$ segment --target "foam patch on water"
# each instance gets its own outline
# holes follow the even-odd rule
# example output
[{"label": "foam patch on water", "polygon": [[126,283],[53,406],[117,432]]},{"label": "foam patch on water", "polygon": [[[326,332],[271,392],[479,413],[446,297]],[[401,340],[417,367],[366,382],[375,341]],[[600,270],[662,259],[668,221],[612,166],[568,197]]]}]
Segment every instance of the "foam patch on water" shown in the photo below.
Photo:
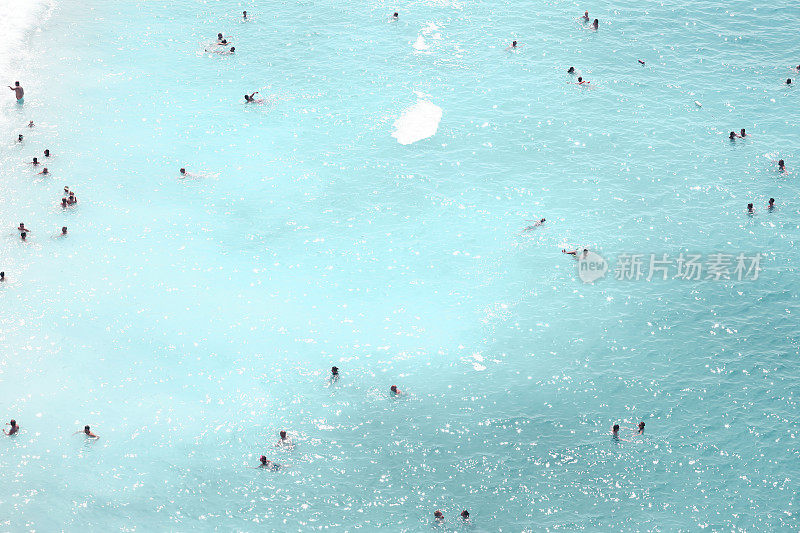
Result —
[{"label": "foam patch on water", "polygon": [[400,144],[407,145],[433,136],[437,130],[443,114],[442,109],[438,106],[427,100],[419,100],[417,103],[403,111],[400,117],[394,123],[395,130],[392,134]]},{"label": "foam patch on water", "polygon": [[423,36],[422,35],[418,35],[418,37],[414,44],[413,43],[413,48],[418,51],[423,51],[428,49],[429,47],[426,42]]},{"label": "foam patch on water", "polygon": [[21,48],[28,33],[33,30],[40,24],[47,19],[55,6],[55,0],[0,0],[0,20],[2,20],[3,37],[0,41],[0,70],[6,71],[13,60],[20,56]]}]

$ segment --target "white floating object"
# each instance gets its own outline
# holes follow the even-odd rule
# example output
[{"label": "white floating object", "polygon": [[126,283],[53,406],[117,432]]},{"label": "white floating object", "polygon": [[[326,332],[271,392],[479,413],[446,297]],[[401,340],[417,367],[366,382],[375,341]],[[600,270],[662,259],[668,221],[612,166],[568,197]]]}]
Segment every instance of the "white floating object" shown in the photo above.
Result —
[{"label": "white floating object", "polygon": [[696,106],[701,107],[702,107],[702,105],[699,101],[695,100],[694,102]]},{"label": "white floating object", "polygon": [[436,133],[440,121],[442,117],[442,109],[438,106],[426,100],[420,100],[417,103],[403,111],[401,115],[394,123],[395,130],[392,134],[400,144],[407,145],[432,136]]}]

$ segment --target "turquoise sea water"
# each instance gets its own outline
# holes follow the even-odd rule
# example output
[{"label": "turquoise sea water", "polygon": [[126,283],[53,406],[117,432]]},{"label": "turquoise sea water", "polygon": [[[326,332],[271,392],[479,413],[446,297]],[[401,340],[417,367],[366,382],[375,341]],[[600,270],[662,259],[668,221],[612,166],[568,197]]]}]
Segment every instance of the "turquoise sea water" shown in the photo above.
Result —
[{"label": "turquoise sea water", "polygon": [[[796,27],[800,10],[794,2],[493,2],[115,2],[62,0],[6,51],[2,85],[20,79],[26,91],[25,106],[17,107],[9,90],[0,103],[0,268],[9,278],[0,288],[0,420],[17,419],[21,434],[0,441],[0,530],[395,530],[400,531],[797,530],[798,444],[798,185],[798,89],[784,84],[800,60]],[[614,280],[583,284],[562,247],[596,249],[612,262],[621,253],[762,253],[762,271],[757,281]],[[436,135],[405,146],[392,137],[395,121],[421,99],[443,110]],[[233,37],[234,56],[203,53],[219,31]],[[54,155],[45,179],[24,163],[47,147]],[[80,204],[66,211],[58,205],[64,185],[75,190]],[[262,454],[286,466],[276,473],[253,468]],[[601,24],[595,33],[577,19],[586,8]],[[297,444],[293,450],[273,447],[284,428]],[[580,88],[566,71],[571,65],[596,88]],[[241,95],[256,90],[269,102],[247,106]],[[73,433],[87,424],[102,438],[93,442]],[[742,127],[754,137],[730,143],[726,134]],[[33,228],[29,243],[20,243],[17,223]],[[621,442],[609,437],[614,422],[624,425]],[[395,400],[386,393],[393,383],[408,394]],[[341,380],[328,384],[330,366],[341,367]],[[541,216],[548,222],[533,232],[521,231]],[[641,437],[628,430],[642,419],[648,426]],[[445,524],[432,523],[435,509],[445,512]],[[180,166],[199,177],[178,180]],[[504,50],[513,38],[522,45],[516,53]],[[66,224],[69,237],[52,238]],[[470,525],[457,517],[469,508]]]}]

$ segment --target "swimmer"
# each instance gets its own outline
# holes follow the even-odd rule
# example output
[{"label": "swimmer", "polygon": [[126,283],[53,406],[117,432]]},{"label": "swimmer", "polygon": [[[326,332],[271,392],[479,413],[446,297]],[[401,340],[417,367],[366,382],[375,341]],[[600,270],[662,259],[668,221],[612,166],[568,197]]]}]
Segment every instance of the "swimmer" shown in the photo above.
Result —
[{"label": "swimmer", "polygon": [[29,163],[35,166],[39,165],[39,162],[37,157],[34,157],[31,163]]},{"label": "swimmer", "polygon": [[517,48],[517,42],[515,39],[514,42],[513,40],[510,48],[515,49]]},{"label": "swimmer", "polygon": [[580,85],[587,85],[591,83],[587,80],[583,80],[583,78],[579,76],[578,79],[578,83],[575,84]]},{"label": "swimmer", "polygon": [[468,510],[463,510],[460,515],[463,520],[469,520],[469,518],[470,514]]},{"label": "swimmer", "polygon": [[792,84],[792,80],[789,78],[787,78],[786,83],[787,85],[791,85]]},{"label": "swimmer", "polygon": [[40,172],[37,174],[42,175],[47,175],[49,173],[47,167],[43,167],[45,168]]},{"label": "swimmer", "polygon": [[31,120],[28,125],[29,128],[33,128],[34,126],[34,122]]},{"label": "swimmer", "polygon": [[6,424],[12,427],[10,429],[7,433],[4,428],[4,430],[3,430],[6,435],[11,436],[18,432],[19,430],[19,426],[14,419],[11,419],[9,423]]},{"label": "swimmer", "polygon": [[24,135],[20,134],[19,133],[17,142],[22,142],[23,140],[23,136]]},{"label": "swimmer", "polygon": [[67,195],[68,195],[70,191],[69,192],[69,188],[70,187],[66,186],[64,188],[64,194]]},{"label": "swimmer", "polygon": [[747,206],[747,210],[748,214],[755,214],[754,208],[753,207],[753,203],[748,203]]},{"label": "swimmer", "polygon": [[256,468],[265,468],[269,469],[273,471],[276,471],[282,466],[278,464],[271,461],[266,458],[263,454],[260,458],[260,465]]},{"label": "swimmer", "polygon": [[14,86],[8,86],[10,90],[14,91],[15,93],[16,99],[19,104],[23,103],[24,99],[24,91],[22,87],[20,86],[20,82],[16,81]]},{"label": "swimmer", "polygon": [[0,271],[0,282],[4,282],[5,280],[5,273],[4,271]]},{"label": "swimmer", "polygon": [[392,16],[393,19],[396,20],[400,17],[399,16],[398,12],[394,12]]},{"label": "swimmer", "polygon": [[783,159],[780,159],[778,162],[779,171],[784,172],[785,172],[785,164]]},{"label": "swimmer", "polygon": [[69,196],[67,199],[67,204],[69,205],[76,204],[78,201],[73,192],[70,192]]},{"label": "swimmer", "polygon": [[770,198],[768,204],[768,208],[769,210],[773,210],[775,208],[774,201],[775,203],[775,199],[774,198]]},{"label": "swimmer", "polygon": [[182,177],[188,176],[185,168],[180,168],[180,173]]},{"label": "swimmer", "polygon": [[588,255],[588,249],[583,249],[583,250],[579,257],[578,251],[577,249],[573,251],[567,251],[564,249],[562,249],[562,253],[563,253],[574,256],[576,260],[580,258],[586,258]]},{"label": "swimmer", "polygon": [[84,433],[87,437],[95,439],[99,439],[99,436],[95,435],[92,431],[91,433],[90,426],[86,425],[82,431],[78,431],[73,434],[75,434]]},{"label": "swimmer", "polygon": [[739,137],[741,138],[745,138],[747,135],[744,127],[740,131]]},{"label": "swimmer", "polygon": [[217,40],[219,42],[224,41],[222,33],[218,33]]},{"label": "swimmer", "polygon": [[67,200],[66,198],[62,198],[61,202],[61,206],[64,208],[68,207]]},{"label": "swimmer", "polygon": [[444,520],[444,517],[442,512],[440,511],[442,510],[436,510],[434,513],[434,519],[438,522],[440,522]]},{"label": "swimmer", "polygon": [[593,23],[592,23],[591,27],[593,30],[597,30],[598,29],[599,21],[598,19],[594,19]]},{"label": "swimmer", "polygon": [[21,232],[25,231],[26,232],[30,232],[30,230],[29,229],[25,227],[24,223],[21,222],[17,228],[17,230],[21,231]]},{"label": "swimmer", "polygon": [[65,226],[61,228],[61,236],[66,236],[68,232],[68,230],[66,226]]},{"label": "swimmer", "polygon": [[331,377],[334,379],[338,379],[339,377],[339,371],[338,367],[334,366],[331,369]]},{"label": "swimmer", "polygon": [[575,73],[575,69],[573,66],[569,67],[568,72],[568,73],[573,74]]},{"label": "swimmer", "polygon": [[247,11],[243,11],[243,19],[246,20],[247,18]]},{"label": "swimmer", "polygon": [[292,442],[288,437],[287,432],[283,430],[279,432],[280,439],[276,446],[279,447],[293,448],[294,446]]},{"label": "swimmer", "polygon": [[249,95],[245,94],[244,96],[246,103],[263,103],[264,99],[258,99],[258,100],[254,98],[254,95],[259,93],[257,90]]},{"label": "swimmer", "polygon": [[619,431],[620,427],[619,424],[614,424],[612,428],[612,438],[617,439],[619,438]]},{"label": "swimmer", "polygon": [[397,396],[401,395],[401,391],[398,389],[396,385],[392,385],[390,388],[390,393],[395,396]]},{"label": "swimmer", "polygon": [[21,240],[26,242],[27,233],[23,231],[23,232],[20,233]]},{"label": "swimmer", "polygon": [[534,222],[534,224],[526,227],[523,231],[530,231],[542,225],[546,222],[546,218],[543,218],[538,221]]},{"label": "swimmer", "polygon": [[645,423],[646,422],[642,421],[638,424],[638,434],[643,434],[644,432],[645,427]]},{"label": "swimmer", "polygon": [[734,131],[731,131],[729,134],[729,139],[732,140],[732,141],[736,139],[736,135]]},{"label": "swimmer", "polygon": [[50,157],[50,153],[49,149],[45,149],[44,152],[44,156],[49,158]]},{"label": "swimmer", "polygon": [[583,16],[582,19],[586,21],[588,21],[590,20],[589,16],[588,11],[585,11]]}]

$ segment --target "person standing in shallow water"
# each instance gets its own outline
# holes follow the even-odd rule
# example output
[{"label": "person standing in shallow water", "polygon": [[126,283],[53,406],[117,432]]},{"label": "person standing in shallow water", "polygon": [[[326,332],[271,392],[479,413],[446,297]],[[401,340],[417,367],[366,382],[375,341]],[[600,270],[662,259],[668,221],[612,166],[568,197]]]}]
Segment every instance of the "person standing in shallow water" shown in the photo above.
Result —
[{"label": "person standing in shallow water", "polygon": [[8,432],[4,430],[5,435],[11,436],[15,434],[19,431],[19,426],[14,419],[11,419],[9,423],[7,425],[11,426]]},{"label": "person standing in shallow water", "polygon": [[8,86],[10,90],[14,91],[16,97],[17,103],[22,104],[24,101],[24,89],[20,86],[20,82],[16,81],[14,86]]}]

